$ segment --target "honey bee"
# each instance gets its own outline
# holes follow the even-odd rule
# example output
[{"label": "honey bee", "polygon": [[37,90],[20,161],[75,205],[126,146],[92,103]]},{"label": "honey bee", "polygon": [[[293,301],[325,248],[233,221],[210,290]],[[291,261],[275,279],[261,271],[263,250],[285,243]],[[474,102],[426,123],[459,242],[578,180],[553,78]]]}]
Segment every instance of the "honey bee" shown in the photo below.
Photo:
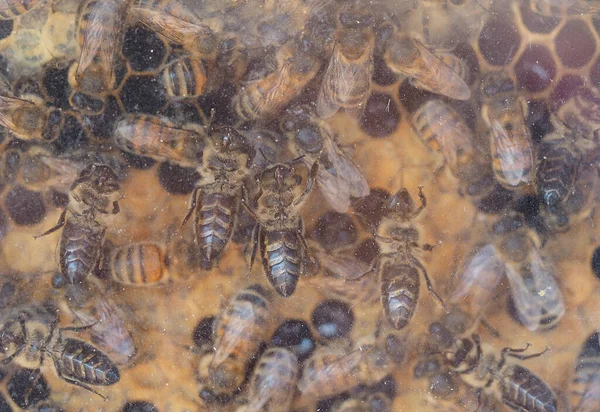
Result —
[{"label": "honey bee", "polygon": [[317,113],[322,118],[328,118],[332,116],[341,108],[355,117],[363,111],[370,93],[373,67],[373,53],[375,45],[375,37],[373,31],[369,26],[371,19],[358,15],[348,16],[341,22],[342,26],[336,33],[333,52],[320,87],[317,103]]},{"label": "honey bee", "polygon": [[92,64],[94,59],[98,58],[103,71],[112,84],[114,84],[114,65],[117,53],[121,50],[121,46],[123,41],[127,10],[132,0],[89,0],[82,5],[79,12],[77,24],[78,29],[77,34],[81,52],[75,75],[77,82]]},{"label": "honey bee", "polygon": [[393,369],[393,363],[384,348],[376,343],[357,343],[357,347],[350,350],[338,348],[323,348],[314,352],[304,363],[302,375],[297,386],[302,396],[309,399],[320,399],[336,395],[351,389],[359,385],[367,385],[375,383],[383,379]]},{"label": "honey bee", "polygon": [[143,242],[120,246],[112,251],[110,261],[110,272],[112,280],[122,284],[140,286],[150,286],[166,280],[168,276],[166,257],[163,247],[155,243]]},{"label": "honey bee", "polygon": [[42,234],[35,236],[37,238],[47,235],[63,227],[57,251],[61,274],[70,283],[82,283],[100,261],[102,247],[106,226],[97,220],[97,213],[106,214],[117,214],[120,210],[118,201],[121,197],[119,190],[120,186],[118,177],[110,167],[99,164],[91,164],[82,171],[77,179],[73,182],[69,195],[69,205],[62,213],[56,225]]},{"label": "honey bee", "polygon": [[[465,82],[465,84],[469,84],[471,80],[471,71],[467,63],[458,57],[453,54],[449,52],[440,51],[436,51],[434,54]],[[411,81],[413,86],[422,90],[428,91],[432,93],[436,93],[436,90],[431,88],[420,80],[414,77]]]},{"label": "honey bee", "polygon": [[474,144],[475,140],[472,131],[459,114],[448,104],[440,100],[429,100],[414,113],[412,119],[413,126],[421,139],[431,149],[441,152],[452,173],[461,180],[470,178],[474,172],[473,167],[477,154]]},{"label": "honey bee", "polygon": [[172,42],[183,46],[193,54],[207,57],[215,55],[217,48],[217,40],[214,31],[204,23],[198,16],[179,1],[169,0],[133,0],[128,15],[129,17]]},{"label": "honey bee", "polygon": [[494,353],[493,348],[482,343],[479,335],[473,333],[470,337],[456,338],[454,345],[456,350],[444,351],[444,363],[453,371],[458,374],[465,383],[474,388],[479,388],[493,394],[500,401],[515,411],[540,412],[557,412],[557,398],[552,389],[540,378],[528,369],[520,365],[508,362],[508,358],[525,360],[541,356],[548,350],[528,355],[522,354],[530,347],[528,343],[524,349],[503,348],[498,359]]},{"label": "honey bee", "polygon": [[571,382],[571,393],[575,399],[573,404],[575,412],[591,412],[597,410],[600,406],[600,371],[598,361],[600,354],[600,334],[596,331],[586,339],[577,358],[575,368],[575,372]]},{"label": "honey bee", "polygon": [[64,124],[64,117],[62,111],[59,109],[47,107],[41,99],[37,96],[27,94],[21,98],[5,95],[0,95],[0,125],[7,128],[17,137],[23,140],[38,140],[50,142],[58,138]]},{"label": "honey bee", "polygon": [[318,171],[318,161],[313,163],[305,188],[300,196],[295,197],[294,190],[299,187],[302,178],[296,171],[294,164],[297,160],[291,162],[275,164],[266,169],[257,180],[259,191],[256,199],[258,207],[256,212],[252,210],[245,199],[241,201],[257,222],[253,235],[254,243],[250,264],[251,271],[256,255],[257,249],[259,248],[265,274],[270,283],[280,295],[287,298],[292,295],[296,287],[299,276],[303,273],[305,257],[309,256],[308,246],[304,237],[304,225],[300,212],[303,204],[314,185],[314,181]]},{"label": "honey bee", "polygon": [[482,97],[482,102],[481,114],[482,118],[490,130],[490,145],[492,157],[492,166],[496,179],[504,186],[509,189],[531,183],[535,177],[536,165],[534,158],[533,145],[529,130],[525,122],[528,111],[528,106],[524,97],[518,95],[514,82],[505,74],[498,72],[488,74],[482,81],[481,87]]},{"label": "honey bee", "polygon": [[214,352],[208,365],[208,373],[209,388],[214,394],[218,394],[235,392],[244,381],[246,368],[249,361],[256,354],[262,343],[269,336],[274,314],[272,309],[269,295],[260,285],[254,284],[242,290],[234,296],[218,318],[214,327]]},{"label": "honey bee", "polygon": [[281,111],[289,102],[300,94],[316,74],[320,66],[316,58],[293,41],[292,44],[287,44],[278,50],[276,58],[278,66],[275,71],[246,85],[233,97],[232,104],[240,119],[247,121],[268,119]]},{"label": "honey bee", "polygon": [[581,136],[583,139],[576,139],[581,149],[589,149],[590,143],[596,144],[600,139],[599,133],[600,129],[600,117],[599,113],[600,103],[600,91],[596,88],[588,88],[583,86],[576,89],[574,94],[561,106],[556,111],[556,115],[559,122],[553,121],[554,126],[561,127],[560,123],[564,124],[568,130],[576,136]]},{"label": "honey bee", "polygon": [[77,62],[73,62],[68,71],[68,82],[70,87],[69,98],[69,103],[72,107],[81,112],[90,115],[94,115],[101,114],[104,110],[106,93],[111,90],[114,85],[113,80],[109,78],[101,65],[96,63],[90,64],[86,70],[77,77],[76,76],[78,66]]},{"label": "honey bee", "polygon": [[299,156],[303,156],[303,160],[307,166],[312,163],[318,158],[321,165],[317,174],[317,183],[322,194],[333,209],[341,213],[346,213],[350,205],[351,197],[364,197],[370,193],[370,188],[365,178],[350,157],[338,146],[328,125],[317,117],[311,107],[303,105],[288,109],[282,119],[279,127],[288,135],[290,142],[293,146],[292,151],[296,152]]},{"label": "honey bee", "polygon": [[204,93],[206,87],[207,77],[207,70],[205,64],[202,60],[187,56],[178,59],[168,64],[161,72],[161,80],[169,96],[176,98],[196,97]]},{"label": "honey bee", "polygon": [[133,154],[150,157],[162,161],[166,160],[174,162],[184,167],[197,167],[202,161],[204,146],[204,136],[201,130],[190,130],[177,127],[159,118],[145,115],[127,115],[116,123],[114,133],[115,144],[121,149]]},{"label": "honey bee", "polygon": [[43,365],[44,357],[48,356],[53,360],[56,372],[60,378],[67,382],[81,387],[99,396],[104,397],[90,386],[108,386],[114,384],[120,380],[120,375],[117,367],[111,359],[95,347],[83,341],[71,338],[63,338],[63,331],[78,331],[82,329],[73,327],[57,329],[58,315],[55,309],[32,305],[15,308],[3,314],[1,325],[1,351],[4,356],[3,363],[13,362],[22,367],[32,369],[36,369]]},{"label": "honey bee", "polygon": [[416,208],[410,195],[407,190],[403,188],[392,197],[386,207],[386,212],[378,227],[376,238],[380,249],[380,253],[370,270],[363,273],[351,274],[347,276],[348,280],[354,280],[375,271],[380,275],[381,300],[387,319],[394,328],[402,329],[409,323],[415,312],[418,301],[420,286],[420,271],[424,276],[429,292],[445,307],[443,301],[435,291],[425,268],[415,253],[421,250],[431,251],[435,246],[426,244],[422,246],[418,245],[419,234],[417,228],[410,222],[422,213],[426,205],[426,199],[420,186],[419,189],[420,207]]},{"label": "honey bee", "polygon": [[388,396],[381,392],[375,392],[377,393],[365,394],[360,394],[359,396],[355,396],[341,402],[332,408],[332,412],[390,412],[393,410],[392,405],[392,401]]},{"label": "honey bee", "polygon": [[68,309],[82,325],[90,325],[90,336],[93,342],[108,353],[111,359],[118,365],[124,365],[130,362],[136,354],[136,348],[131,335],[123,319],[124,316],[111,297],[100,288],[95,279],[77,284],[67,284],[65,288],[65,299]]},{"label": "honey bee", "polygon": [[393,72],[410,77],[412,84],[418,87],[418,85],[425,86],[427,90],[458,100],[468,100],[471,96],[470,88],[458,73],[416,39],[398,33],[388,40],[388,45],[384,55],[385,60],[388,66]]},{"label": "honey bee", "polygon": [[597,0],[530,0],[530,6],[532,10],[540,14],[548,16],[563,16],[589,14],[596,14],[600,12],[600,2]]},{"label": "honey bee", "polygon": [[0,3],[0,19],[14,19],[23,15],[31,11],[43,2],[40,0],[2,0]]},{"label": "honey bee", "polygon": [[284,412],[290,409],[298,379],[299,371],[298,358],[289,349],[276,347],[266,350],[259,359],[256,365],[249,384],[249,403],[238,410],[238,412],[256,412],[260,411],[277,412]]},{"label": "honey bee", "polygon": [[497,241],[494,246],[498,259],[503,263],[511,294],[520,322],[531,331],[552,329],[559,323],[565,312],[564,301],[561,290],[555,279],[554,268],[542,257],[539,237],[534,231],[525,227],[525,223],[520,215],[508,214],[493,225],[492,234]]}]

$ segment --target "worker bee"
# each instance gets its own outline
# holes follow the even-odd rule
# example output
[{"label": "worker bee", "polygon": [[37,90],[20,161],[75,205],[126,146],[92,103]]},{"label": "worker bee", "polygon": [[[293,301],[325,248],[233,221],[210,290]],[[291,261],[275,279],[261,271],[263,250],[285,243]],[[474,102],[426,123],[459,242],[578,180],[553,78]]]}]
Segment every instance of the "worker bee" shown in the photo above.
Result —
[{"label": "worker bee", "polygon": [[83,3],[78,15],[77,28],[78,41],[81,52],[74,78],[78,82],[97,57],[106,78],[111,80],[109,84],[114,84],[114,65],[116,57],[120,50],[123,41],[126,13],[131,0],[89,0]]},{"label": "worker bee", "polygon": [[[557,119],[565,126],[576,136],[581,136],[583,139],[577,139],[577,143],[584,149],[588,149],[590,142],[597,143],[600,139],[599,133],[600,129],[600,117],[599,113],[600,103],[600,91],[596,88],[590,88],[581,86],[576,89],[571,97],[568,98],[556,111]],[[559,122],[554,121],[553,124],[559,128],[561,127]]]},{"label": "worker bee", "polygon": [[346,213],[350,205],[351,197],[365,197],[371,192],[366,180],[358,168],[348,155],[338,146],[328,125],[317,117],[310,106],[303,105],[287,109],[280,123],[280,127],[290,137],[289,142],[293,145],[292,150],[301,156],[306,165],[314,163],[318,157],[321,165],[316,180],[322,194],[333,209],[341,213]]},{"label": "worker bee", "polygon": [[432,149],[441,152],[452,173],[461,180],[470,180],[475,173],[480,174],[480,169],[474,170],[477,156],[474,137],[470,128],[456,110],[446,103],[440,100],[429,100],[424,104],[413,114],[412,121],[414,127],[422,141]]},{"label": "worker bee", "polygon": [[322,81],[317,100],[317,113],[322,118],[328,118],[335,114],[340,107],[350,114],[355,116],[363,111],[370,93],[373,67],[373,54],[375,43],[375,37],[373,31],[369,25],[372,19],[362,16],[346,12],[340,16],[342,27],[336,31],[335,44],[331,58]]},{"label": "worker bee", "polygon": [[309,256],[308,248],[304,235],[304,225],[300,213],[302,206],[313,187],[318,170],[318,161],[313,163],[305,188],[301,195],[296,198],[294,191],[298,187],[303,178],[296,172],[295,163],[301,160],[297,160],[287,163],[277,163],[263,171],[257,181],[259,191],[256,199],[258,206],[256,212],[252,210],[245,199],[241,200],[246,208],[255,219],[257,223],[253,234],[254,243],[250,264],[251,271],[259,247],[264,271],[270,283],[281,296],[288,297],[292,295],[296,287],[299,276],[303,274],[305,257]]},{"label": "worker bee", "polygon": [[62,213],[56,225],[42,234],[35,236],[37,238],[44,236],[64,227],[62,232],[57,250],[60,269],[62,275],[70,283],[82,283],[100,261],[102,246],[106,229],[105,225],[97,220],[97,213],[106,214],[117,214],[120,210],[118,201],[121,197],[119,190],[119,179],[110,167],[99,164],[91,164],[82,171],[77,179],[73,182],[69,195],[69,205]]},{"label": "worker bee", "polygon": [[234,392],[241,386],[245,378],[245,371],[248,363],[257,353],[261,345],[270,334],[274,313],[271,307],[270,296],[260,285],[254,284],[242,290],[234,296],[218,318],[214,327],[214,351],[207,366],[209,389],[216,395]]},{"label": "worker bee", "polygon": [[207,71],[205,63],[200,59],[193,58],[189,56],[184,56],[168,64],[161,72],[161,80],[169,96],[176,98],[196,97],[204,93],[206,87],[207,77]]},{"label": "worker bee", "polygon": [[572,395],[575,399],[573,403],[574,411],[581,412],[591,412],[600,409],[600,370],[598,360],[600,353],[600,334],[596,331],[586,339],[577,358],[575,368],[574,375],[572,379],[570,389]]},{"label": "worker bee", "polygon": [[164,247],[155,243],[143,242],[130,244],[118,247],[112,251],[110,259],[110,269],[111,279],[116,282],[127,285],[144,286],[150,286],[166,280],[168,276],[166,257]]},{"label": "worker bee", "polygon": [[515,411],[542,412],[557,411],[557,397],[549,386],[540,378],[528,369],[520,365],[508,362],[508,358],[525,360],[541,356],[548,350],[528,355],[522,354],[530,347],[528,343],[524,349],[503,348],[498,359],[490,345],[483,345],[478,334],[473,334],[469,337],[455,338],[454,350],[444,351],[444,364],[460,376],[462,380],[470,386],[491,392],[506,405]]},{"label": "worker bee", "polygon": [[490,130],[490,144],[492,159],[492,165],[495,176],[499,183],[509,189],[530,183],[534,180],[536,164],[534,158],[533,145],[529,129],[525,122],[528,112],[528,106],[524,97],[518,95],[514,82],[506,75],[500,72],[486,74],[481,84],[482,102],[481,114],[482,118]]},{"label": "worker bee", "polygon": [[559,323],[565,312],[564,301],[561,290],[555,279],[554,268],[542,257],[540,239],[534,231],[527,228],[521,215],[508,214],[493,225],[491,233],[496,240],[494,247],[497,259],[503,263],[505,272],[519,321],[531,331],[552,329]]},{"label": "worker bee", "polygon": [[24,140],[39,140],[49,142],[58,138],[64,124],[64,117],[62,111],[59,109],[47,107],[42,100],[37,96],[28,94],[19,98],[7,95],[0,95],[0,125],[7,128],[17,137]]},{"label": "worker bee", "polygon": [[596,14],[600,12],[600,2],[597,0],[530,0],[530,6],[532,10],[540,14],[548,16],[563,16],[589,14]]},{"label": "worker bee", "polygon": [[91,279],[85,282],[76,284],[66,284],[65,289],[65,301],[68,309],[82,325],[89,325],[91,341],[107,352],[112,360],[119,365],[124,365],[130,362],[136,353],[136,348],[131,335],[123,319],[124,315],[113,300],[99,285],[98,279]]},{"label": "worker bee", "polygon": [[192,54],[205,57],[214,56],[218,47],[216,35],[212,29],[203,23],[202,19],[179,1],[169,0],[134,0],[128,12],[130,18],[164,37],[171,42],[184,46]]},{"label": "worker bee", "polygon": [[393,410],[392,401],[387,395],[381,392],[374,393],[362,393],[335,404],[331,410],[333,412],[390,412]]},{"label": "worker bee", "polygon": [[401,329],[407,325],[414,315],[418,301],[420,286],[420,271],[424,276],[429,292],[445,307],[443,301],[435,291],[425,268],[415,253],[421,250],[431,251],[435,246],[429,245],[418,245],[419,234],[417,228],[411,223],[424,209],[426,205],[426,199],[420,186],[419,188],[420,207],[416,208],[410,195],[407,190],[403,188],[392,197],[386,207],[386,212],[377,230],[376,239],[379,245],[380,253],[369,272],[348,275],[348,280],[357,279],[374,271],[378,272],[380,278],[381,300],[387,319],[394,328]]},{"label": "worker bee", "polygon": [[276,347],[266,350],[259,359],[254,369],[249,385],[249,393],[248,397],[249,403],[238,409],[238,412],[256,412],[260,411],[279,412],[284,412],[290,409],[298,379],[299,371],[298,358],[289,349]]},{"label": "worker bee", "polygon": [[470,100],[471,92],[466,82],[454,70],[416,39],[398,33],[388,40],[384,57],[388,66],[393,72],[410,77],[411,83],[416,86],[423,85],[430,91],[458,100]]},{"label": "worker bee", "polygon": [[320,399],[336,395],[351,389],[359,385],[366,385],[373,384],[383,379],[392,369],[394,365],[385,349],[379,343],[365,342],[358,342],[355,347],[350,350],[339,348],[322,348],[316,351],[304,362],[302,375],[297,385],[302,397],[310,399]]},{"label": "worker bee", "polygon": [[178,127],[160,118],[144,115],[127,115],[116,123],[114,133],[115,144],[121,149],[133,154],[150,157],[162,161],[168,160],[176,163],[184,167],[197,167],[202,161],[204,146],[204,136],[201,130],[190,130]]},{"label": "worker bee", "polygon": [[110,358],[93,346],[83,341],[71,338],[63,338],[63,331],[78,331],[83,328],[56,328],[58,321],[58,315],[55,309],[33,305],[15,308],[3,314],[0,333],[1,351],[4,356],[3,363],[13,362],[22,367],[32,369],[37,369],[42,365],[45,357],[49,356],[54,362],[55,370],[59,377],[67,382],[81,387],[99,396],[105,397],[89,386],[109,386],[119,381],[120,377],[118,368]]},{"label": "worker bee", "polygon": [[14,19],[23,15],[31,11],[43,2],[40,0],[2,0],[0,3],[0,19]]},{"label": "worker bee", "polygon": [[[471,81],[471,70],[466,62],[460,59],[460,58],[449,52],[441,51],[437,51],[433,54],[438,58],[444,63],[455,73],[468,85]],[[417,88],[423,90],[428,91],[432,93],[437,93],[436,90],[427,85],[417,78],[411,80],[412,85]]]},{"label": "worker bee", "polygon": [[270,118],[278,113],[293,99],[299,95],[316,74],[320,66],[316,58],[293,41],[278,50],[276,55],[277,67],[274,71],[262,77],[247,84],[233,97],[232,104],[236,112],[241,119],[247,121]]}]

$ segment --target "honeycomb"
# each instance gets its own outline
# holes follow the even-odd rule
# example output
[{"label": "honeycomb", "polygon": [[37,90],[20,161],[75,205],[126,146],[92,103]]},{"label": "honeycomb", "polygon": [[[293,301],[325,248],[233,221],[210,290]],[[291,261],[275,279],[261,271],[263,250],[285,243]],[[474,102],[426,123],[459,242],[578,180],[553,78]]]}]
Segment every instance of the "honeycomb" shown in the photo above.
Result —
[{"label": "honeycomb", "polygon": [[[254,48],[255,61],[246,62],[233,82],[217,78],[200,97],[173,101],[159,80],[162,69],[183,51],[147,27],[128,21],[117,62],[117,85],[106,96],[102,113],[88,114],[74,108],[69,99],[69,69],[80,53],[77,37],[78,0],[47,1],[17,19],[0,20],[0,69],[10,79],[14,91],[33,92],[64,113],[65,122],[58,138],[48,144],[21,140],[3,130],[0,223],[1,310],[22,304],[51,303],[60,309],[60,327],[83,325],[69,310],[64,286],[58,284],[56,251],[61,231],[34,240],[54,224],[67,204],[70,181],[35,186],[17,174],[8,178],[12,154],[35,153],[40,147],[56,156],[69,155],[87,162],[113,153],[115,171],[122,178],[120,212],[107,218],[106,256],[112,247],[142,242],[158,243],[168,258],[167,281],[150,287],[113,283],[102,267],[94,273],[94,284],[115,303],[136,348],[135,356],[119,364],[120,382],[99,390],[105,399],[59,378],[48,360],[43,364],[41,378],[33,371],[10,364],[1,367],[0,410],[46,410],[171,411],[236,410],[248,394],[247,384],[231,403],[211,403],[199,397],[200,346],[211,345],[212,323],[239,290],[255,282],[271,289],[259,263],[248,273],[248,257],[252,244],[252,218],[242,210],[233,238],[216,266],[206,271],[197,264],[191,224],[178,229],[189,208],[189,198],[201,176],[195,169],[118,150],[113,141],[113,126],[126,112],[165,116],[178,124],[238,123],[230,101],[244,83],[243,75],[254,64],[258,66],[293,37],[312,30],[330,43],[334,24],[323,10],[339,7],[342,2],[280,2],[286,13],[279,14],[277,2],[259,0],[184,2],[199,14],[226,10],[208,23],[222,38],[241,38]],[[543,206],[533,187],[518,193],[499,188],[483,199],[466,195],[459,181],[444,164],[443,156],[425,146],[411,125],[412,114],[426,101],[440,96],[417,88],[387,67],[382,50],[375,49],[371,92],[361,117],[340,111],[328,120],[340,147],[348,151],[370,186],[371,195],[353,201],[348,213],[333,212],[319,190],[313,190],[302,210],[309,249],[333,254],[342,249],[371,264],[378,253],[372,229],[387,198],[404,186],[415,199],[420,185],[427,197],[427,207],[416,221],[422,243],[440,244],[422,258],[436,290],[447,301],[453,281],[476,246],[490,241],[489,226],[512,211],[522,213],[533,229]],[[401,29],[440,50],[449,50],[469,65],[472,99],[462,101],[441,98],[462,114],[481,141],[488,139],[480,120],[479,82],[484,73],[501,71],[512,79],[528,104],[527,124],[536,146],[552,128],[550,117],[575,94],[579,86],[600,87],[600,15],[547,16],[532,11],[529,1],[428,1],[398,2],[381,0],[374,6],[392,8]],[[287,299],[274,294],[275,323],[269,339],[272,345],[301,347],[301,362],[316,348],[351,346],[365,337],[395,333],[402,347],[402,359],[382,381],[370,383],[360,391],[382,392],[393,401],[392,411],[475,410],[479,404],[470,387],[459,387],[473,398],[466,407],[453,396],[435,396],[434,385],[426,379],[416,379],[413,371],[430,324],[444,316],[443,308],[422,285],[416,315],[405,330],[395,331],[387,324],[379,300],[333,298],[327,289],[322,268],[301,278],[294,294]],[[596,356],[593,337],[599,323],[600,240],[596,236],[595,186],[590,184],[592,203],[570,221],[567,230],[543,232],[543,252],[556,268],[556,280],[564,296],[566,311],[556,329],[532,332],[519,323],[507,293],[495,300],[476,329],[482,340],[496,349],[521,348],[530,343],[534,352],[548,348],[546,354],[522,363],[554,389],[561,412],[577,401],[571,383],[583,345]],[[357,391],[346,391],[334,397],[311,402],[296,396],[292,410],[330,411]],[[297,100],[314,102],[326,63]],[[506,405],[481,403],[482,410],[502,410]],[[91,331],[84,330],[72,335],[91,342]],[[360,285],[378,284],[377,275],[370,274]],[[315,57],[324,61],[323,49],[315,46]],[[382,28],[375,33],[377,38],[387,35]]]}]

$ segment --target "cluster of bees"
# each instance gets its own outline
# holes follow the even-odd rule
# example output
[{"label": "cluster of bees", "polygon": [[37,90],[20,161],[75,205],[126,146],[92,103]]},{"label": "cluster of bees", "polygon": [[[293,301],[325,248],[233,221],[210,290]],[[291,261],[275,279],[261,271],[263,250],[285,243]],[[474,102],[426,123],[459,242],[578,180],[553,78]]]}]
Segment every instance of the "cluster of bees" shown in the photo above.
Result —
[{"label": "cluster of bees", "polygon": [[[57,249],[57,272],[49,286],[63,293],[62,303],[4,305],[0,319],[0,349],[5,363],[36,371],[35,383],[44,378],[38,370],[52,359],[57,377],[104,398],[96,387],[119,384],[121,367],[134,361],[137,350],[123,311],[103,286],[107,280],[130,286],[153,286],[169,281],[167,265],[181,250],[182,235],[192,223],[193,240],[188,242],[197,272],[216,269],[245,218],[249,222],[248,275],[258,256],[269,287],[256,283],[235,292],[189,351],[197,354],[198,408],[237,408],[242,411],[310,409],[330,398],[329,411],[394,411],[392,394],[373,389],[407,361],[408,332],[418,307],[422,279],[443,314],[431,324],[419,347],[413,377],[427,379],[433,399],[453,399],[453,410],[500,410],[503,405],[517,411],[555,411],[569,408],[558,392],[520,362],[547,352],[527,353],[530,344],[497,352],[476,333],[486,314],[501,295],[505,278],[517,320],[533,333],[556,328],[566,311],[562,291],[544,247],[547,238],[588,217],[593,209],[598,183],[600,90],[581,87],[551,114],[549,131],[535,143],[527,119],[530,106],[511,77],[502,71],[482,73],[476,80],[469,65],[452,50],[437,48],[427,36],[399,30],[421,5],[446,4],[440,0],[401,5],[383,1],[371,6],[360,0],[263,1],[258,8],[246,1],[207,1],[195,9],[173,0],[87,0],[77,10],[78,60],[69,63],[65,94],[73,111],[83,118],[98,116],[109,137],[94,146],[53,151],[65,128],[65,113],[18,82],[0,81],[0,125],[5,128],[1,176],[7,184],[18,176],[34,188],[68,189],[58,223],[35,238],[61,231]],[[445,163],[433,172],[436,177],[446,168],[459,183],[460,191],[484,213],[491,204],[504,214],[490,224],[488,241],[472,253],[455,277],[447,297],[438,293],[423,261],[422,252],[434,251],[439,244],[422,244],[417,219],[426,208],[426,189],[418,187],[418,205],[404,186],[382,200],[374,215],[362,216],[356,202],[374,195],[352,154],[338,143],[329,120],[339,112],[363,121],[368,114],[375,58],[383,60],[388,71],[430,96],[411,113],[412,127],[426,146],[441,153]],[[110,219],[122,212],[124,157],[169,162],[199,175],[191,193],[188,210],[164,241],[172,248],[151,241],[107,247],[106,234]],[[303,286],[303,276],[329,298],[360,304],[380,302],[382,315],[376,331],[344,347],[323,346],[314,351],[302,345],[273,343],[277,306]],[[182,105],[233,86],[225,104],[210,106],[195,121],[178,112],[172,117],[128,107],[125,115],[104,116],[124,76],[121,58],[126,26],[141,25],[171,44],[174,51],[155,78],[169,101]],[[369,259],[317,247],[306,240],[303,212],[315,186],[332,209],[340,214],[354,211],[364,222],[377,250]],[[583,346],[574,383],[578,412],[600,409],[597,333]],[[533,0],[528,3],[534,12],[547,16],[600,13],[600,2],[577,0]],[[0,3],[1,19],[18,19],[40,6],[41,0],[5,0]],[[535,196],[540,200],[540,211],[533,217],[511,209],[506,197]],[[472,125],[454,103],[479,98],[481,125]],[[254,21],[260,38],[230,35],[239,21]],[[62,307],[80,325],[58,328]],[[482,13],[490,12],[484,5],[469,0],[452,2]],[[86,331],[93,343],[67,336]],[[27,399],[20,406],[35,407]]]}]

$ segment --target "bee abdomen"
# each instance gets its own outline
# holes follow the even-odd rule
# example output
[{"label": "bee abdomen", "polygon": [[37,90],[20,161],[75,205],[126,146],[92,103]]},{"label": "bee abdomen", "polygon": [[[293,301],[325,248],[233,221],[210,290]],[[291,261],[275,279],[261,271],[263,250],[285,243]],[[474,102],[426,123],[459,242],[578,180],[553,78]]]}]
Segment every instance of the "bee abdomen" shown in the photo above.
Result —
[{"label": "bee abdomen", "polygon": [[57,368],[62,377],[89,384],[94,385],[106,386],[114,384],[120,380],[119,370],[109,357],[94,347],[82,341],[73,339],[66,339],[64,346],[59,358],[55,360]]},{"label": "bee abdomen", "polygon": [[411,265],[384,265],[381,281],[381,297],[386,315],[390,323],[397,329],[402,329],[407,325],[414,315],[418,300],[420,283],[420,277],[417,269]]},{"label": "bee abdomen", "polygon": [[201,252],[202,263],[203,267],[208,268],[212,267],[213,262],[220,257],[233,233],[239,207],[238,196],[234,196],[215,193],[206,194],[201,192],[199,196],[196,214],[196,222],[195,226],[196,236],[196,240]]},{"label": "bee abdomen", "polygon": [[284,297],[288,297],[292,295],[296,287],[302,268],[302,262],[303,254],[301,245],[295,232],[289,231],[275,231],[266,233],[264,241],[262,254],[263,262],[268,279],[278,293]]},{"label": "bee abdomen", "polygon": [[175,97],[196,97],[204,93],[207,77],[206,68],[201,60],[192,58],[188,56],[179,59],[166,66],[162,73],[162,82],[167,91],[168,95]]},{"label": "bee abdomen", "polygon": [[86,225],[78,222],[67,221],[60,240],[59,259],[61,270],[64,277],[71,283],[82,283],[95,267],[99,260],[104,231],[102,227],[93,221]]},{"label": "bee abdomen", "polygon": [[552,390],[537,376],[527,369],[518,365],[512,365],[500,382],[503,402],[515,410],[534,412],[557,412],[557,402],[556,397]]},{"label": "bee abdomen", "polygon": [[0,19],[13,19],[18,17],[30,11],[37,6],[40,0],[6,0],[2,10],[0,10]]},{"label": "bee abdomen", "polygon": [[575,174],[575,166],[577,162],[573,153],[564,147],[551,144],[543,144],[540,149],[540,159],[538,169],[538,192],[547,206],[552,207],[556,206],[568,197],[569,192],[574,184]]},{"label": "bee abdomen", "polygon": [[131,285],[150,284],[160,282],[166,276],[165,263],[165,258],[162,250],[158,245],[151,243],[141,243],[137,244],[127,245],[116,249],[113,253],[111,261],[111,271],[112,279],[117,282]]}]

